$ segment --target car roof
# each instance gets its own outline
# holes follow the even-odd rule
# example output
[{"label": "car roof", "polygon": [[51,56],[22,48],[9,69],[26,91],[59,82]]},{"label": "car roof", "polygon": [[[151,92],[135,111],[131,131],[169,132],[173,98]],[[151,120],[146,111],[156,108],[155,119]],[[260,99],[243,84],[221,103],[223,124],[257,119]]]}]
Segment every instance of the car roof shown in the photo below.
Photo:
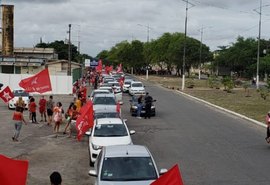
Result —
[{"label": "car roof", "polygon": [[104,153],[105,157],[149,157],[151,156],[149,151],[146,146],[140,145],[116,145],[112,146],[108,146],[104,147]]},{"label": "car roof", "polygon": [[131,83],[133,84],[134,83],[143,83],[140,81],[132,81]]},{"label": "car roof", "polygon": [[107,90],[109,89],[95,89],[94,92],[111,92]]},{"label": "car roof", "polygon": [[96,93],[95,98],[102,97],[110,97],[115,98],[115,95],[110,93],[111,94],[97,94]]},{"label": "car roof", "polygon": [[109,124],[123,124],[123,121],[119,118],[99,118],[101,119],[97,119],[97,123],[98,125]]}]

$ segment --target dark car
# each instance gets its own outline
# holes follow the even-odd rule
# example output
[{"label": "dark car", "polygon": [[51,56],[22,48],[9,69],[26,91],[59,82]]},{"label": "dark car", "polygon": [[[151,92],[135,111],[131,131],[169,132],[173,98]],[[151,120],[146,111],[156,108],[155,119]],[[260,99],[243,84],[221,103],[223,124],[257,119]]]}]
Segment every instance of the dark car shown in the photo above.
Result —
[{"label": "dark car", "polygon": [[[130,112],[132,116],[136,116],[137,114],[137,108],[138,100],[138,96],[132,96],[132,99],[130,101]],[[151,116],[155,116],[156,114],[156,110],[155,106],[153,102],[156,102],[156,100],[154,100],[152,101],[151,110]],[[145,114],[145,108],[144,97],[142,103],[141,115],[139,115],[143,117]]]}]

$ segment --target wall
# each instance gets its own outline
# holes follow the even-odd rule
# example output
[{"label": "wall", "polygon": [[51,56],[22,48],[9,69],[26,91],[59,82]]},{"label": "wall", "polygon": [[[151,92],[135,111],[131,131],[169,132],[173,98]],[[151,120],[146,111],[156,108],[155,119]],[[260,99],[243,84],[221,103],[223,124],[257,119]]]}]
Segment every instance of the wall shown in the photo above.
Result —
[{"label": "wall", "polygon": [[[52,88],[52,92],[43,93],[46,94],[72,94],[72,76],[60,76],[50,75],[50,77]],[[4,84],[3,88],[6,88],[4,87],[8,86],[12,89],[11,90],[17,89],[21,89],[22,88],[18,85],[21,80],[31,76],[33,76],[34,75],[22,74],[6,74],[0,73],[0,83]]]}]

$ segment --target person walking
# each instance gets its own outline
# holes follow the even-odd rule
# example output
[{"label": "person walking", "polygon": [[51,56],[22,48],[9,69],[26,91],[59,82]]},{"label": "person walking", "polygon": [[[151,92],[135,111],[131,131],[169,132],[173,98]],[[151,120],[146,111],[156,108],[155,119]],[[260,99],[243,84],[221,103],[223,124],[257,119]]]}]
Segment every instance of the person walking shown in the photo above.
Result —
[{"label": "person walking", "polygon": [[265,141],[266,139],[267,143],[270,143],[270,111],[269,111],[266,116],[266,119],[267,129]]},{"label": "person walking", "polygon": [[75,105],[74,104],[72,108],[73,108],[71,119],[70,122],[69,137],[68,135],[69,139],[72,135],[72,130],[73,132],[72,126],[73,128],[72,123],[72,121],[76,121],[77,117],[78,117],[79,113],[77,110],[77,106]]},{"label": "person walking", "polygon": [[67,123],[64,130],[63,134],[66,134],[66,132],[68,128],[70,125],[73,111],[73,107],[74,103],[72,102],[71,102],[65,114],[65,117],[67,121]]},{"label": "person walking", "polygon": [[81,96],[79,95],[75,102],[76,108],[77,106],[77,111],[79,112],[82,106]]},{"label": "person walking", "polygon": [[54,129],[54,133],[56,134],[56,138],[58,136],[58,132],[59,132],[60,125],[62,122],[62,115],[63,113],[62,104],[61,102],[57,102],[56,107],[55,106],[53,110],[54,114],[54,120],[55,124]]},{"label": "person walking", "polygon": [[144,116],[145,119],[148,118],[150,119],[151,117],[151,108],[153,99],[149,94],[147,91],[145,98],[145,118]]},{"label": "person walking", "polygon": [[52,120],[54,105],[53,97],[52,94],[49,98],[49,99],[46,103],[47,113],[48,117],[48,121],[47,125],[51,126],[50,125],[52,124]]},{"label": "person walking", "polygon": [[46,117],[46,102],[47,102],[44,96],[43,95],[39,101],[39,110],[41,117],[40,123],[41,122],[43,122],[43,116],[46,123],[47,122]]},{"label": "person walking", "polygon": [[137,102],[138,100],[137,105],[137,118],[140,119],[141,119],[141,114],[142,106],[142,102],[143,96],[141,95],[139,96]]},{"label": "person walking", "polygon": [[26,105],[22,97],[21,95],[16,102],[15,106],[16,104],[16,107],[20,107],[24,110],[25,109],[25,105]]},{"label": "person walking", "polygon": [[38,123],[36,119],[36,109],[37,105],[36,105],[34,97],[33,97],[30,99],[29,110],[30,111],[32,116],[30,117],[32,117],[31,121],[32,119],[32,123],[36,123],[37,124]]},{"label": "person walking", "polygon": [[14,137],[13,135],[12,139],[14,142],[18,142],[19,134],[20,136],[20,131],[22,127],[22,123],[25,123],[23,124],[27,125],[26,121],[24,120],[23,113],[23,108],[17,106],[15,109],[15,112],[13,114],[13,119],[15,122],[15,128]]}]

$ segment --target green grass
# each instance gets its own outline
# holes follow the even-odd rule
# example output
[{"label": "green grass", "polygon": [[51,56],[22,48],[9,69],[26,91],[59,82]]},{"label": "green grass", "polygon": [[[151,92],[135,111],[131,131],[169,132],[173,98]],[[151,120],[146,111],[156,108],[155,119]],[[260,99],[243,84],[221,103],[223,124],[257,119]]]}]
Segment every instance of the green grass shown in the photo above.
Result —
[{"label": "green grass", "polygon": [[[261,122],[264,122],[266,113],[270,110],[270,96],[265,100],[261,98],[259,93],[254,88],[252,89],[249,88],[249,97],[245,96],[247,95],[244,88],[234,88],[231,93],[224,91],[222,87],[218,89],[209,88],[207,80],[202,80],[194,79],[194,88],[185,88],[184,92],[191,95],[202,99],[214,104],[236,112]],[[149,76],[148,81],[154,82],[162,85],[167,88],[181,89],[181,84],[182,80],[178,77],[171,77],[153,76]],[[145,78],[145,75],[140,77]]]}]

